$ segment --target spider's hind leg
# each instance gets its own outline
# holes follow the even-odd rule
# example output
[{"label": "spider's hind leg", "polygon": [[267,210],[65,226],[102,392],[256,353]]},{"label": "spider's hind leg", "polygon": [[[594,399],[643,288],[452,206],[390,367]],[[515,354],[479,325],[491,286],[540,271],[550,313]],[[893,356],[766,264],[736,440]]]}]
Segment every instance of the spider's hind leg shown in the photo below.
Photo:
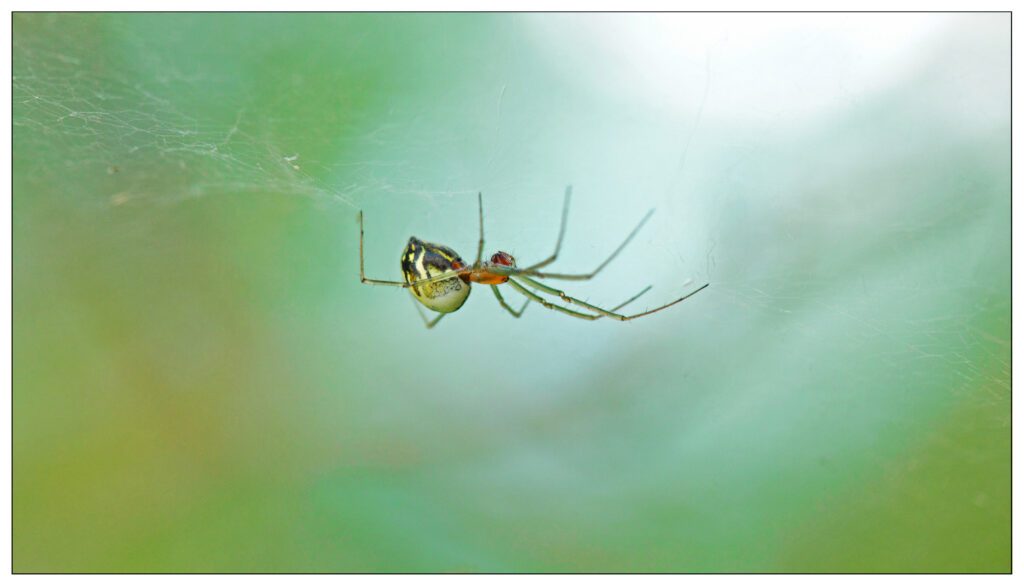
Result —
[{"label": "spider's hind leg", "polygon": [[410,284],[401,282],[368,278],[365,276],[364,245],[364,231],[363,212],[359,211],[359,217],[360,236],[359,241],[359,268],[361,284],[380,285],[406,288]]},{"label": "spider's hind leg", "polygon": [[441,312],[434,320],[430,320],[426,314],[425,314],[417,301],[413,300],[413,304],[427,329],[432,329],[446,314]]}]

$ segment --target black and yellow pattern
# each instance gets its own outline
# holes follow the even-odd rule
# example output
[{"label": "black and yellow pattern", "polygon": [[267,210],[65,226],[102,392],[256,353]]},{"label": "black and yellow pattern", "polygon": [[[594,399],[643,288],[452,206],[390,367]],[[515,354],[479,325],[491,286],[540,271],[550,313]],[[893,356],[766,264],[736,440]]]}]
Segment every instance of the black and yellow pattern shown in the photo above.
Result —
[{"label": "black and yellow pattern", "polygon": [[[401,259],[401,269],[406,283],[433,277],[465,267],[465,263],[455,251],[445,246],[422,241],[412,236],[403,252]],[[469,297],[470,286],[457,275],[452,278],[411,286],[410,291],[417,300],[429,309],[443,313],[450,313],[459,309]]]}]

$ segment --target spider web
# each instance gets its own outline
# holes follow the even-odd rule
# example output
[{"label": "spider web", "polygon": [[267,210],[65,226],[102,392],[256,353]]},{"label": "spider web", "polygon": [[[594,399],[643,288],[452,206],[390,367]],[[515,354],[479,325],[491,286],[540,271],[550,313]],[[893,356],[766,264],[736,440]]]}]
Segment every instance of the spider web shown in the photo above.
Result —
[{"label": "spider web", "polygon": [[[204,95],[231,92],[232,80],[194,66],[194,71],[183,69],[183,62],[163,52],[143,49],[158,44],[158,39],[146,38],[131,19],[105,18],[93,16],[19,15],[13,44],[15,69],[12,84],[15,109],[14,127],[16,143],[26,151],[40,145],[59,144],[68,158],[57,168],[48,162],[18,161],[20,175],[39,178],[90,177],[96,184],[97,203],[118,205],[137,200],[160,204],[217,193],[262,191],[330,198],[313,175],[304,170],[297,154],[283,150],[287,140],[275,140],[272,135],[288,127],[288,120],[270,121],[249,116],[244,98],[219,109],[204,108],[195,114],[194,101]],[[82,40],[102,38],[120,41],[112,46],[82,47]],[[173,34],[166,34],[162,40],[173,41]]]},{"label": "spider web", "polygon": [[[345,458],[318,446],[348,440],[372,466],[404,449],[414,464],[409,480],[419,491],[388,485],[411,509],[436,505],[423,494],[466,494],[464,516],[493,521],[514,552],[526,527],[554,520],[609,536],[595,547],[618,569],[629,566],[629,544],[646,543],[642,521],[677,492],[699,496],[692,513],[710,543],[752,552],[754,572],[771,568],[754,511],[773,510],[780,525],[808,512],[777,495],[792,488],[777,478],[812,478],[831,491],[850,477],[905,479],[914,471],[880,472],[885,463],[937,444],[965,467],[991,456],[982,439],[1008,437],[1010,385],[1008,34],[1000,15],[890,16],[886,26],[900,40],[886,49],[872,15],[843,15],[843,24],[795,15],[786,26],[767,26],[753,15],[664,18],[549,15],[484,18],[364,15],[359,18],[32,14],[14,17],[15,222],[30,232],[59,233],[64,213],[108,220],[116,209],[140,212],[108,223],[111,239],[146,245],[144,219],[169,215],[193,203],[271,195],[312,203],[317,213],[289,239],[317,233],[317,218],[340,234],[315,241],[344,250],[308,294],[271,279],[299,327],[275,333],[281,355],[330,382],[293,377],[305,405],[293,412],[311,446],[287,445],[325,468]],[[560,267],[590,269],[652,205],[659,213],[599,280],[565,289],[591,302],[610,305],[652,282],[651,307],[705,281],[712,286],[662,317],[632,324],[576,323],[533,307],[517,322],[477,298],[422,339],[416,313],[395,296],[358,290],[352,210],[367,210],[369,276],[394,279],[396,249],[410,234],[450,242],[463,252],[475,249],[475,194],[485,191],[489,243],[525,261],[551,253],[564,185],[572,183],[576,193]],[[968,502],[1002,501],[1000,460],[963,491]],[[453,347],[470,354],[462,378],[487,381],[487,386],[449,384]],[[949,449],[940,442],[967,419],[979,427],[975,439]],[[423,530],[451,560],[445,518]],[[676,568],[674,552],[649,543],[653,569]],[[516,375],[494,377],[492,357],[511,357]],[[358,390],[338,398],[315,395],[340,381]],[[896,485],[893,501],[917,498],[914,485]],[[694,556],[694,568],[738,571]],[[532,504],[570,501],[574,506],[545,512]],[[347,477],[323,488],[327,495],[358,481]],[[864,511],[863,494],[835,508]],[[399,538],[416,530],[384,517]],[[495,511],[492,494],[520,505]],[[382,428],[391,433],[386,444],[367,439]],[[38,253],[36,243],[19,247],[25,260]],[[267,320],[270,310],[237,320]],[[329,296],[354,300],[355,311]]]}]

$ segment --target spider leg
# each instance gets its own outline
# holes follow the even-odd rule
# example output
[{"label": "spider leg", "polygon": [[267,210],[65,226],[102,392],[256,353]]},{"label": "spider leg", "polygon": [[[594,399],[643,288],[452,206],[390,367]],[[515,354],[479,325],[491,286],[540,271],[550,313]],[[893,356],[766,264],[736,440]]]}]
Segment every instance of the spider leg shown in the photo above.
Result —
[{"label": "spider leg", "polygon": [[602,316],[596,315],[586,314],[570,310],[555,304],[551,303],[537,294],[524,287],[515,280],[511,279],[508,282],[513,288],[530,299],[539,303],[547,309],[555,310],[580,319],[591,320],[599,319]]},{"label": "spider leg", "polygon": [[380,284],[385,285],[400,286],[401,283],[393,281],[385,281],[372,279],[368,279],[365,275],[364,262],[364,228],[363,213],[360,209],[359,215],[360,235],[359,243],[360,261],[360,279],[362,283],[373,284]]},{"label": "spider leg", "polygon": [[642,296],[653,287],[649,284],[648,286],[632,297],[624,302],[611,309],[610,311],[614,312],[631,303],[637,299]]},{"label": "spider leg", "polygon": [[412,282],[381,280],[368,278],[365,276],[364,263],[364,239],[363,214],[361,210],[359,214],[360,230],[360,281],[365,284],[391,286],[403,288],[408,288],[415,286],[448,279],[470,273],[473,267],[469,267],[456,271],[452,271],[426,278],[416,280]]},{"label": "spider leg", "polygon": [[360,209],[359,215],[360,235],[359,245],[360,259],[360,281],[365,284],[405,287],[406,283],[395,281],[390,281],[366,278],[365,274],[364,263],[364,230],[363,213]]},{"label": "spider leg", "polygon": [[651,310],[628,316],[623,315],[607,310],[570,296],[562,291],[549,286],[524,276],[518,277],[535,289],[539,290],[554,296],[557,296],[565,302],[583,307],[604,316],[610,317],[622,321],[626,321],[652,314],[672,306],[694,295],[698,292],[709,286],[708,282],[682,297],[671,302]]},{"label": "spider leg", "polygon": [[547,258],[539,262],[524,269],[532,271],[541,268],[550,264],[556,260],[560,251],[567,223],[567,219],[572,191],[572,185],[566,187],[560,226],[554,252]]},{"label": "spider leg", "polygon": [[366,284],[377,285],[385,285],[403,288],[408,288],[429,283],[445,280],[472,272],[472,268],[466,268],[455,271],[451,271],[430,277],[416,280],[411,282],[387,281],[371,279],[363,277],[362,282]]},{"label": "spider leg", "polygon": [[497,286],[493,285],[490,287],[501,306],[516,318],[518,318],[522,315],[530,301],[529,297],[518,312],[506,303]]},{"label": "spider leg", "polygon": [[431,329],[447,314],[441,313],[434,319],[431,321],[423,311],[419,303],[414,300],[413,299],[413,303],[418,313],[422,319],[427,329]]},{"label": "spider leg", "polygon": [[[497,286],[491,286],[491,287],[502,306],[516,317],[520,317],[531,300],[536,300],[543,304],[548,308],[558,310],[583,319],[592,320],[600,319],[605,316],[578,313],[552,304],[546,304],[544,300],[535,294],[526,289],[521,287],[518,283],[510,280],[509,282],[519,291],[528,297],[527,302],[523,306],[518,313],[507,305]],[[631,303],[643,295],[652,288],[649,285],[632,297],[616,306],[612,311],[616,311],[621,308]]]},{"label": "spider leg", "polygon": [[613,251],[609,257],[590,273],[575,274],[553,273],[543,273],[536,270],[537,265],[522,269],[514,269],[511,274],[532,276],[540,278],[548,278],[566,280],[589,280],[595,276],[613,260],[617,257],[617,256],[635,236],[654,213],[654,209],[651,209],[642,219],[619,246]]},{"label": "spider leg", "polygon": [[479,267],[481,263],[484,244],[484,222],[482,204],[482,192],[478,192],[479,223],[480,233],[477,256],[474,266]]}]

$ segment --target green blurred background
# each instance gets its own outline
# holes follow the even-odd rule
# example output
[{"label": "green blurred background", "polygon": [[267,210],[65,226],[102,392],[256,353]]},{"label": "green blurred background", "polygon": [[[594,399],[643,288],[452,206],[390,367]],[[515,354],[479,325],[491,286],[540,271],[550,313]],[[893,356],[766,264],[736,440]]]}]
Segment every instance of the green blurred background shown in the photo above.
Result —
[{"label": "green blurred background", "polygon": [[[14,30],[14,570],[20,572],[542,572],[1009,571],[1010,565],[1010,131],[1008,14],[347,15],[15,14]],[[576,189],[561,270],[590,270],[651,206],[659,209],[650,224],[600,279],[567,287],[592,302],[612,305],[649,283],[655,287],[636,308],[664,302],[708,280],[712,287],[666,312],[634,322],[581,322],[533,305],[515,321],[481,287],[463,308],[427,332],[405,292],[359,284],[357,209],[366,210],[368,274],[398,279],[398,255],[410,235],[445,243],[472,257],[476,240],[475,193],[484,191],[489,250],[507,249],[526,264],[551,252],[565,185]]]}]

